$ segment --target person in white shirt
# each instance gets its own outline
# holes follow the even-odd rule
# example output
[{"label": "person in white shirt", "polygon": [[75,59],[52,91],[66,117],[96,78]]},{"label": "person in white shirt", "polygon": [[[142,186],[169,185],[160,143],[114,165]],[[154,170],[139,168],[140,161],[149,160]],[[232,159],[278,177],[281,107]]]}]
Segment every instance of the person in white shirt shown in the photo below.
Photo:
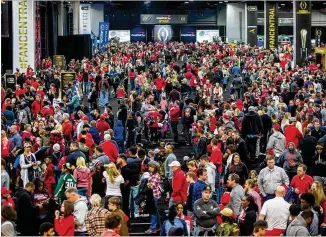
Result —
[{"label": "person in white shirt", "polygon": [[279,185],[276,189],[275,193],[276,197],[265,202],[260,213],[259,219],[262,220],[266,220],[268,224],[268,231],[265,236],[278,236],[284,232],[287,226],[287,222],[290,215],[290,210],[289,212],[290,204],[284,200],[284,197],[286,192],[284,187]]}]

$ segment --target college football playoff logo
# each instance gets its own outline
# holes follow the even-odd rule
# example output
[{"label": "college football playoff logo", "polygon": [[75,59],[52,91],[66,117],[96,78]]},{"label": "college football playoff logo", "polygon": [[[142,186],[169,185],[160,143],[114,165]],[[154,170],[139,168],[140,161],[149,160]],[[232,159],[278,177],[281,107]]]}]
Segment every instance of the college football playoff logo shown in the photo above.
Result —
[{"label": "college football playoff logo", "polygon": [[142,21],[145,23],[150,22],[150,21],[152,17],[151,15],[142,15]]},{"label": "college football playoff logo", "polygon": [[307,2],[305,1],[301,1],[299,5],[300,5],[300,9],[302,10],[306,10],[308,6]]},{"label": "college football playoff logo", "polygon": [[162,27],[158,30],[157,34],[157,38],[158,36],[159,41],[165,42],[168,41],[169,35],[169,31],[166,27]]}]

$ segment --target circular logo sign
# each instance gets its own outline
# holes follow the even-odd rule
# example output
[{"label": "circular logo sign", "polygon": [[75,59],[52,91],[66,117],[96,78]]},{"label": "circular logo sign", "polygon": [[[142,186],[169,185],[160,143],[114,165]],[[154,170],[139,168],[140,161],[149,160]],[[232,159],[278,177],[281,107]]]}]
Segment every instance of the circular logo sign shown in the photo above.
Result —
[{"label": "circular logo sign", "polygon": [[166,27],[162,27],[158,30],[157,35],[159,40],[165,42],[168,40],[169,36],[169,31]]},{"label": "circular logo sign", "polygon": [[199,34],[200,36],[204,36],[205,34],[205,32],[204,31],[200,31]]},{"label": "circular logo sign", "polygon": [[300,5],[301,10],[306,10],[308,5],[307,6],[307,2],[303,1],[301,1],[299,5]]}]

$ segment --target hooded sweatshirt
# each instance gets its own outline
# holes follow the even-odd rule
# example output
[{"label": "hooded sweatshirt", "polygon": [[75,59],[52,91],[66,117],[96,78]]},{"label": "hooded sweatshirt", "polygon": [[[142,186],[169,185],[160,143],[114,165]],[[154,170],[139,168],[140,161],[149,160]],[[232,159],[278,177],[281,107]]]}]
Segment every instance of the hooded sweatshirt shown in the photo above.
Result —
[{"label": "hooded sweatshirt", "polygon": [[124,135],[123,137],[124,132],[124,128],[122,124],[122,121],[120,120],[118,120],[116,124],[116,127],[114,129],[114,137],[116,141],[124,141]]},{"label": "hooded sweatshirt", "polygon": [[216,166],[212,163],[208,163],[206,168],[207,170],[208,178],[207,182],[211,187],[213,192],[215,189],[215,184],[216,170]]},{"label": "hooded sweatshirt", "polygon": [[279,158],[279,163],[280,167],[284,167],[282,168],[287,172],[296,172],[298,165],[302,164],[303,162],[301,154],[296,150],[296,147],[294,143],[290,141],[289,145],[292,144],[294,145],[294,149],[292,151],[288,149],[283,152]]},{"label": "hooded sweatshirt", "polygon": [[88,188],[89,182],[89,180],[88,182],[90,172],[89,168],[85,167],[77,167],[74,171],[74,177],[76,181],[77,187],[78,188]]},{"label": "hooded sweatshirt", "polygon": [[280,132],[275,132],[270,136],[266,149],[272,149],[274,152],[276,156],[280,156],[283,152],[285,150],[285,146],[286,140],[284,135]]},{"label": "hooded sweatshirt", "polygon": [[305,221],[301,215],[298,215],[290,224],[287,229],[286,234],[286,236],[310,236],[309,232],[306,226],[306,222]]},{"label": "hooded sweatshirt", "polygon": [[88,209],[87,205],[87,201],[86,197],[80,196],[80,197],[74,204],[74,212],[73,212],[75,223],[75,232],[86,232],[86,227],[85,222],[86,216]]}]

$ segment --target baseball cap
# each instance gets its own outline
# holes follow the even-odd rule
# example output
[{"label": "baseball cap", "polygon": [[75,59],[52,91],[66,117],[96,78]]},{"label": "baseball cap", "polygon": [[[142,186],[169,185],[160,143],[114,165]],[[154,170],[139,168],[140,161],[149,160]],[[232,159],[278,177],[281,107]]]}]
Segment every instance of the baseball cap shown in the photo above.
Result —
[{"label": "baseball cap", "polygon": [[175,166],[180,167],[181,165],[179,161],[173,161],[170,165],[169,163],[169,167],[171,167]]},{"label": "baseball cap", "polygon": [[228,114],[223,114],[223,118],[226,119],[230,119],[230,115]]},{"label": "baseball cap", "polygon": [[233,213],[233,211],[229,208],[224,208],[221,212],[222,215],[228,217],[232,217]]},{"label": "baseball cap", "polygon": [[203,189],[202,191],[208,191],[212,192],[212,188],[208,185],[206,185]]},{"label": "baseball cap", "polygon": [[1,190],[1,194],[10,194],[11,192],[11,190],[9,190],[5,187],[2,187]]},{"label": "baseball cap", "polygon": [[86,120],[89,121],[89,119],[85,114],[82,118],[82,120]]},{"label": "baseball cap", "polygon": [[274,123],[273,128],[277,131],[281,130],[280,129],[280,125],[278,123]]}]

